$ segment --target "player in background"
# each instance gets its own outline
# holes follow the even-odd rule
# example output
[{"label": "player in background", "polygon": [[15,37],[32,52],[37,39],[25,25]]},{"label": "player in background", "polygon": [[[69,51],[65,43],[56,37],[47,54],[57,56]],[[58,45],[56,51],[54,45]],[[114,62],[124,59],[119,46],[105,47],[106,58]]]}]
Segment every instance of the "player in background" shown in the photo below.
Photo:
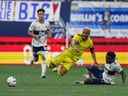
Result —
[{"label": "player in background", "polygon": [[80,58],[83,53],[86,49],[89,49],[90,53],[91,52],[93,60],[94,60],[94,64],[97,64],[95,53],[92,38],[91,40],[90,34],[91,30],[87,28],[86,28],[82,30],[82,32],[77,34],[73,36],[71,46],[63,51],[61,54],[53,58],[52,59],[49,63],[49,67],[51,67],[52,68],[57,66],[57,70],[58,74],[62,76],[68,72],[75,64]]},{"label": "player in background", "polygon": [[106,64],[103,66],[90,66],[86,67],[88,71],[88,73],[84,75],[84,80],[74,82],[77,84],[102,84],[111,85],[115,84],[114,80],[112,79],[118,74],[120,74],[122,79],[122,82],[125,83],[126,79],[126,75],[123,69],[117,61],[116,58],[116,54],[114,52],[111,51],[107,52],[106,57]]},{"label": "player in background", "polygon": [[34,60],[33,58],[33,63],[38,63],[39,55],[40,54],[42,54],[43,63],[41,65],[41,71],[42,69],[41,73],[41,77],[44,78],[46,77],[46,73],[47,67],[45,60],[46,60],[46,54],[47,48],[46,50],[47,44],[47,38],[50,37],[51,37],[51,33],[49,29],[49,26],[46,22],[45,24],[44,16],[45,10],[41,8],[42,9],[38,9],[37,12],[37,16],[38,18],[34,21],[33,21],[29,27],[28,35],[29,34],[32,38],[32,42],[33,54]]}]

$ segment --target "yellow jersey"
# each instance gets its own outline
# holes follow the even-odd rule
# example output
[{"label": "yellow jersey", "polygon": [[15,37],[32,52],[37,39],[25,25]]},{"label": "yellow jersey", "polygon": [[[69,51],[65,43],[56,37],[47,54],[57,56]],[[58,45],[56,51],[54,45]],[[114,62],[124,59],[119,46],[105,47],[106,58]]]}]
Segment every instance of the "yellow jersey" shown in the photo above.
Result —
[{"label": "yellow jersey", "polygon": [[89,37],[85,40],[84,41],[81,37],[81,34],[77,34],[73,37],[73,41],[74,39],[75,41],[80,43],[77,44],[72,46],[67,49],[64,50],[61,54],[57,56],[52,59],[52,63],[55,65],[63,64],[66,69],[68,70],[76,63],[73,63],[80,59],[81,56],[85,50],[86,49],[92,48],[93,47],[93,43],[91,38]]},{"label": "yellow jersey", "polygon": [[[77,60],[79,59],[85,50],[93,47],[93,43],[91,38],[89,37],[88,36],[87,40],[83,40],[81,37],[81,32],[80,34],[76,34],[73,38],[73,40],[77,41],[78,42],[80,43],[76,45],[74,45],[72,46],[62,52],[59,56],[59,59],[61,55],[61,58],[65,59],[63,58],[67,57],[71,58],[71,59],[76,61]],[[58,56],[57,57],[58,59]]]}]

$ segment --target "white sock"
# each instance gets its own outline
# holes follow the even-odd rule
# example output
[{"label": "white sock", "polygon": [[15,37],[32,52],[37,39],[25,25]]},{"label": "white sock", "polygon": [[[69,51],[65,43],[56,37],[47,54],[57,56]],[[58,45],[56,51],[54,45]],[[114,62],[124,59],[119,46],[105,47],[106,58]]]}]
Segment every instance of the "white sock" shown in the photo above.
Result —
[{"label": "white sock", "polygon": [[41,69],[42,73],[41,71],[41,76],[45,76],[46,74],[47,68],[47,64],[41,64]]}]

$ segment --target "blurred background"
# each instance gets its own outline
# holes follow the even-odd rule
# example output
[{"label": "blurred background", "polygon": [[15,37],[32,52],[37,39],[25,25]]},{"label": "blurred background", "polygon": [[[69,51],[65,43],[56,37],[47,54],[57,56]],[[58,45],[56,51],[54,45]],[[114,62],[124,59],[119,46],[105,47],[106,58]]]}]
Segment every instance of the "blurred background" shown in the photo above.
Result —
[{"label": "blurred background", "polygon": [[[120,63],[124,65],[124,66],[128,64],[127,57],[128,59],[128,4],[127,0],[0,0],[0,64],[24,64],[24,58],[23,51],[24,47],[28,44],[31,44],[31,37],[29,37],[27,33],[30,23],[36,19],[36,12],[38,8],[44,8],[45,10],[45,20],[51,24],[52,38],[49,38],[48,43],[48,47],[52,53],[58,53],[62,52],[65,48],[69,47],[70,40],[71,36],[79,32],[84,28],[87,27],[91,29],[91,35],[94,39],[94,43],[95,47],[96,55],[97,58],[99,63],[105,63],[105,61],[104,57],[107,51],[115,51],[117,54],[117,58]],[[90,55],[87,51],[83,54],[83,58],[85,58],[85,64],[91,64],[92,60]]]}]

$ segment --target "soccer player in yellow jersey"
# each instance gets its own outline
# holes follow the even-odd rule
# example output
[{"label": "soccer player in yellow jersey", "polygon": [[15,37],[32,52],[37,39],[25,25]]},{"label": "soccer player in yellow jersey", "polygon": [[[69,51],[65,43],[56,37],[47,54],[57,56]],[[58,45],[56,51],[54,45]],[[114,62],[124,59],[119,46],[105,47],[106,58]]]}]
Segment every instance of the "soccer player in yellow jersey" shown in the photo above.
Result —
[{"label": "soccer player in yellow jersey", "polygon": [[68,72],[71,68],[80,58],[83,53],[86,49],[89,49],[92,55],[93,61],[94,59],[94,64],[97,64],[96,58],[94,50],[92,38],[91,40],[90,35],[90,29],[86,28],[80,33],[75,35],[74,35],[72,39],[71,46],[63,51],[61,54],[53,58],[52,59],[49,65],[49,67],[57,66],[57,70],[58,74],[62,76]]}]

